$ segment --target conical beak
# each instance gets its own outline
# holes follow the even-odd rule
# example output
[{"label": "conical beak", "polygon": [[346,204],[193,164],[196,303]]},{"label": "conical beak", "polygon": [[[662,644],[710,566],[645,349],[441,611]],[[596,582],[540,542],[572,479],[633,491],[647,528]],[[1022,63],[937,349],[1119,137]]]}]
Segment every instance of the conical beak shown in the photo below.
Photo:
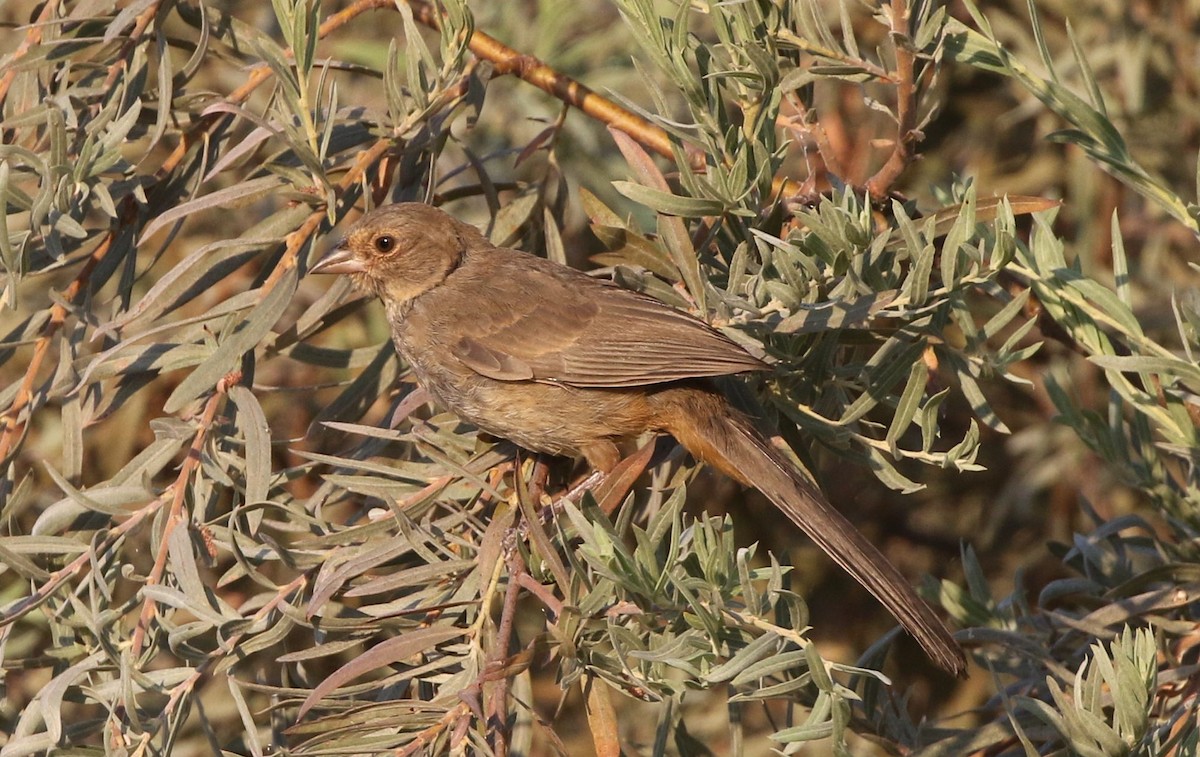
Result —
[{"label": "conical beak", "polygon": [[364,273],[366,269],[361,260],[342,244],[339,244],[309,269],[309,274],[345,274]]}]

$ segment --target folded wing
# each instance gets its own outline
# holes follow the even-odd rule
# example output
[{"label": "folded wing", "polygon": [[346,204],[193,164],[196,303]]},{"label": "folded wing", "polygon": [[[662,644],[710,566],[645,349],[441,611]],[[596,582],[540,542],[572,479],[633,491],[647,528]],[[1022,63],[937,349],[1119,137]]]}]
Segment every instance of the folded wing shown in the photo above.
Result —
[{"label": "folded wing", "polygon": [[533,380],[596,388],[641,386],[691,378],[708,377],[769,369],[768,365],[710,326],[651,297],[601,281],[523,253],[495,249],[504,259],[486,280],[472,283],[502,295],[510,306],[495,313],[461,313],[463,338],[451,348],[458,359],[480,374],[504,381]]}]

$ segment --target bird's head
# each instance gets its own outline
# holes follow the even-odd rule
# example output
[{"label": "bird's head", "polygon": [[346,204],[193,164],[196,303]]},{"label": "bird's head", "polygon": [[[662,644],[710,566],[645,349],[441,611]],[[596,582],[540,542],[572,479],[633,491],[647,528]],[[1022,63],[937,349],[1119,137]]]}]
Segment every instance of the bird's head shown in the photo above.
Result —
[{"label": "bird's head", "polygon": [[348,274],[359,288],[377,294],[389,305],[403,304],[438,285],[458,266],[467,247],[484,241],[482,235],[474,228],[431,206],[420,203],[401,203],[376,208],[354,223],[336,246],[310,269],[309,273]]}]

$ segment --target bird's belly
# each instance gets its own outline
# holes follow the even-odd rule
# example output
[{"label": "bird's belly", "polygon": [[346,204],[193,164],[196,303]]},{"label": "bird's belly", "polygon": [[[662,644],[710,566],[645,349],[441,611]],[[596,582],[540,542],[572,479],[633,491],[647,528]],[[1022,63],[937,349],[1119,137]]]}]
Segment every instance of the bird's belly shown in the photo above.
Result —
[{"label": "bird's belly", "polygon": [[556,455],[577,456],[598,441],[617,441],[635,436],[646,430],[645,395],[624,390],[588,389],[534,382],[503,382],[471,373],[431,370],[413,365],[419,383],[443,406],[487,433],[509,440],[529,450]]}]

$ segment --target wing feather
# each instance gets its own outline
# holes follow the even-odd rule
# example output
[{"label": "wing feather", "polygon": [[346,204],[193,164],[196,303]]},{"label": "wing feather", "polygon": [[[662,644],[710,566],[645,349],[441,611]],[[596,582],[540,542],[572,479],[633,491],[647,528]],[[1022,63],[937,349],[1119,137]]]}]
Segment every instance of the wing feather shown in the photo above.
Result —
[{"label": "wing feather", "polygon": [[463,363],[482,375],[504,381],[535,380],[585,387],[627,387],[769,369],[768,365],[710,326],[651,297],[622,288],[525,253],[495,248],[477,253],[491,256],[490,265],[472,268],[490,273],[457,282],[460,291],[477,289],[480,296],[503,299],[508,307],[455,314],[457,333],[465,335],[451,350]]}]

